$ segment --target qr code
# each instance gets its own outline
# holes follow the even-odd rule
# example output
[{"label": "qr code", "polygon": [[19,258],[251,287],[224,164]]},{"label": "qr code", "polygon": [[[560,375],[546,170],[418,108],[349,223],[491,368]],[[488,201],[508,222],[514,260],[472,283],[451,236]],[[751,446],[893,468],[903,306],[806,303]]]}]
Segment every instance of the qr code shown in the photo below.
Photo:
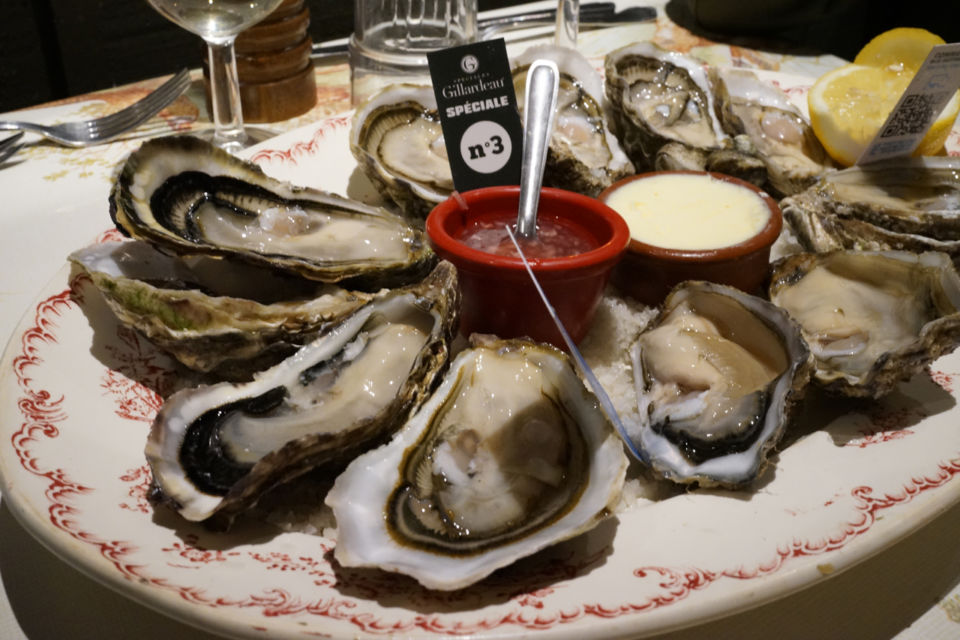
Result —
[{"label": "qr code", "polygon": [[939,92],[941,93],[917,94],[908,95],[894,114],[893,118],[884,129],[880,137],[884,138],[907,135],[916,135],[924,133],[926,129],[935,117],[934,110],[938,105],[942,105],[945,100],[949,96],[949,92]]}]

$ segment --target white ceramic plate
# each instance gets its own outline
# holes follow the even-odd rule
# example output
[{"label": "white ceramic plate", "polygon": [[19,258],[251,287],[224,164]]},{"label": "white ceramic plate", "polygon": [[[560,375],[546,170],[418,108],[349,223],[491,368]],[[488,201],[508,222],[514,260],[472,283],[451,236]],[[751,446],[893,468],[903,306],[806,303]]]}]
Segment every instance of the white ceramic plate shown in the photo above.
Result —
[{"label": "white ceramic plate", "polygon": [[[960,414],[953,389],[960,377],[960,355],[945,357],[882,403],[857,405],[832,402],[813,396],[806,404],[792,441],[750,492],[695,491],[656,501],[642,499],[592,532],[501,570],[480,584],[456,593],[432,593],[409,579],[372,570],[344,570],[331,562],[334,540],[247,523],[229,534],[214,534],[149,507],[145,495],[150,475],[142,453],[148,426],[172,380],[167,360],[139,336],[119,327],[88,280],[64,269],[46,288],[18,326],[0,364],[0,486],[4,499],[24,526],[65,560],[123,593],[186,622],[221,633],[250,638],[369,637],[397,634],[412,638],[467,634],[479,637],[609,638],[644,635],[697,623],[769,601],[835,573],[887,547],[960,499]],[[318,184],[364,198],[375,197],[346,152],[347,116],[316,123],[267,142],[251,154],[271,174],[305,184]]]}]

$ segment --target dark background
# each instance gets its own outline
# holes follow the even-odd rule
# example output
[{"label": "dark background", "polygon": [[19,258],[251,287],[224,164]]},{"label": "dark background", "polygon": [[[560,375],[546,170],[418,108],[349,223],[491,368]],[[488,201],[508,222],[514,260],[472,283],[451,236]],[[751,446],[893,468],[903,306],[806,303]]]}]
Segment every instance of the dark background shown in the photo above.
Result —
[{"label": "dark background", "polygon": [[[206,52],[202,40],[171,23],[153,10],[146,0],[0,0],[0,112],[6,111],[139,80],[173,73],[185,66],[198,68]],[[310,34],[315,42],[346,36],[353,31],[353,0],[306,0],[311,16]],[[522,0],[479,0],[479,10],[485,10],[518,4]]]},{"label": "dark background", "polygon": [[[206,52],[201,39],[179,28],[155,12],[145,0],[0,0],[0,112],[171,73],[185,66],[198,68]],[[758,48],[799,47],[807,53],[828,52],[850,59],[872,36],[894,26],[923,26],[951,42],[960,40],[960,0],[670,0],[666,11],[674,21],[699,34],[718,41],[738,41]],[[314,42],[345,36],[352,31],[353,0],[306,0],[311,12],[310,32]],[[522,0],[478,0],[480,11],[518,4]]]}]

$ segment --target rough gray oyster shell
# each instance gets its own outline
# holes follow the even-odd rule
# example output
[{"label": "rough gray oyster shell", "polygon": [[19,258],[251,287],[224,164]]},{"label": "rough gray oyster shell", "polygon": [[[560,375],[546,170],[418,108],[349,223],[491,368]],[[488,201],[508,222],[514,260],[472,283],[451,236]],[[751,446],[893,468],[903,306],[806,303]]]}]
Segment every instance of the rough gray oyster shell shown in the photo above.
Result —
[{"label": "rough gray oyster shell", "polygon": [[332,194],[275,180],[265,175],[259,167],[233,156],[207,142],[191,136],[172,136],[148,140],[125,160],[110,196],[110,213],[120,231],[177,254],[230,257],[325,282],[350,281],[355,288],[376,288],[404,284],[421,279],[436,261],[422,233],[396,214]]},{"label": "rough gray oyster shell", "polygon": [[339,467],[358,453],[385,440],[428,395],[447,364],[450,342],[457,327],[459,297],[455,268],[442,261],[427,279],[417,285],[389,291],[355,311],[287,359],[240,385],[227,382],[179,391],[166,400],[151,428],[145,452],[153,474],[152,502],[167,504],[189,521],[206,521],[221,529],[273,487],[320,466]]},{"label": "rough gray oyster shell", "polygon": [[325,501],[333,508],[338,527],[335,557],[341,565],[372,567],[411,575],[428,588],[450,590],[468,586],[515,560],[590,529],[609,515],[620,497],[627,465],[623,444],[563,352],[549,346],[520,340],[493,341],[460,352],[432,397],[413,415],[390,443],[356,458],[336,480]]},{"label": "rough gray oyster shell", "polygon": [[103,242],[74,252],[68,258],[86,271],[115,315],[124,325],[133,327],[188,368],[233,379],[243,378],[278,361],[318,335],[324,326],[353,311],[371,299],[373,294],[350,291],[331,285],[283,275],[244,264],[200,257],[192,261],[164,254],[142,241]]},{"label": "rough gray oyster shell", "polygon": [[612,126],[628,156],[639,170],[694,170],[720,171],[761,186],[766,181],[766,167],[748,138],[733,140],[723,130],[714,115],[714,97],[702,62],[675,52],[667,51],[650,42],[640,42],[615,50],[605,57],[606,92],[614,118]]},{"label": "rough gray oyster shell", "polygon": [[823,252],[837,249],[931,251],[944,251],[956,261],[960,258],[960,157],[922,157],[894,159],[828,173],[807,190],[780,201],[784,218],[803,247],[808,251]]},{"label": "rough gray oyster shell", "polygon": [[767,301],[723,285],[689,280],[676,286],[667,297],[659,315],[630,347],[639,413],[638,424],[624,424],[635,448],[653,469],[674,482],[735,487],[752,482],[764,468],[769,454],[783,433],[813,371],[813,360],[797,326],[786,312]]},{"label": "rough gray oyster shell", "polygon": [[782,258],[774,264],[769,292],[771,301],[787,311],[797,322],[816,359],[815,381],[830,392],[847,396],[878,398],[893,391],[899,382],[910,378],[939,356],[952,352],[960,343],[960,277],[946,254],[935,252],[917,254],[897,251],[865,252],[849,250],[820,254],[802,253]]},{"label": "rough gray oyster shell", "polygon": [[707,72],[713,91],[715,113],[724,131],[731,137],[746,136],[767,168],[767,190],[777,197],[794,194],[808,187],[834,165],[810,126],[782,91],[770,84],[763,82],[749,69],[710,67]]}]

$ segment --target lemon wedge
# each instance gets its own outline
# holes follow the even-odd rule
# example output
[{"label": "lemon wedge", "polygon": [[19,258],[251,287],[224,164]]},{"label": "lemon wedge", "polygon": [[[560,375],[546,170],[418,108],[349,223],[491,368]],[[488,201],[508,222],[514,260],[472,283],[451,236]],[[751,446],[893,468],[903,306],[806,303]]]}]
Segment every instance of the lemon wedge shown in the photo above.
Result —
[{"label": "lemon wedge", "polygon": [[[945,43],[941,38],[923,29],[899,28],[881,34],[868,43],[857,55],[854,62],[824,74],[815,83],[807,95],[812,129],[831,157],[842,166],[853,165],[876,135],[933,46]],[[941,149],[960,110],[960,93],[955,93],[916,149],[913,155],[933,155]]]}]

